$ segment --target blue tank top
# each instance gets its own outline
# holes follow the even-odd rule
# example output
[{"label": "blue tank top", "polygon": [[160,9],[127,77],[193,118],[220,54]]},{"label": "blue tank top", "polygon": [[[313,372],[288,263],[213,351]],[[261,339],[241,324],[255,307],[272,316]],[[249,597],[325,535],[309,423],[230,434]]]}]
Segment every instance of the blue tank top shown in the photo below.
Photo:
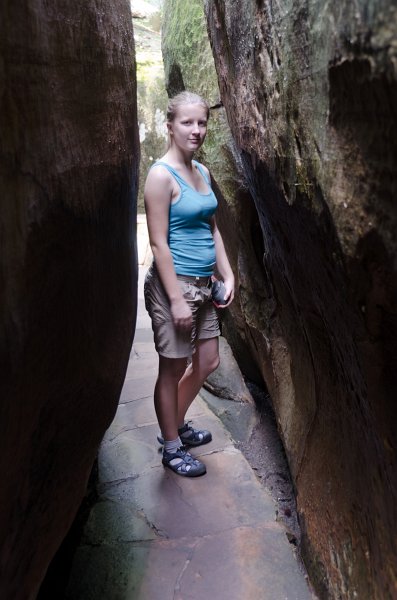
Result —
[{"label": "blue tank top", "polygon": [[209,193],[199,193],[182,178],[173,167],[164,162],[158,161],[151,168],[162,164],[173,176],[181,189],[180,196],[170,205],[168,242],[172,256],[176,274],[194,276],[210,276],[213,272],[216,260],[215,253],[215,248],[210,221],[217,207],[217,200],[211,188],[209,180],[201,166],[197,161],[193,161],[209,187]]}]

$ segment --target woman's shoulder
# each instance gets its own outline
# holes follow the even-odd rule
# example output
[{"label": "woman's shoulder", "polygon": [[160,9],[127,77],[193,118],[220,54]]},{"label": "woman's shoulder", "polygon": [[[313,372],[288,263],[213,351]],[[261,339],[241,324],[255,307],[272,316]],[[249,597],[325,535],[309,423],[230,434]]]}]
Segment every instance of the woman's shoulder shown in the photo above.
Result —
[{"label": "woman's shoulder", "polygon": [[145,198],[149,199],[153,197],[164,197],[168,198],[171,197],[174,187],[174,181],[170,172],[162,165],[156,162],[151,167],[147,175],[144,188]]},{"label": "woman's shoulder", "polygon": [[154,180],[163,181],[169,181],[172,177],[167,164],[159,160],[153,163],[150,168],[146,179]]}]

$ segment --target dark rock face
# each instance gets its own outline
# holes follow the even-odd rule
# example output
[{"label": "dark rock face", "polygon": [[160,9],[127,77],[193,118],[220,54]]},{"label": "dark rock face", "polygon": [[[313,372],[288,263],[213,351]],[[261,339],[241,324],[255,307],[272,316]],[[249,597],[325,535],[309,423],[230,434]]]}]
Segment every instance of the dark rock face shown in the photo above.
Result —
[{"label": "dark rock face", "polygon": [[56,1],[44,4],[37,0],[16,3],[6,0],[0,8],[1,67],[0,72],[1,117],[0,170],[2,209],[0,219],[1,243],[0,262],[1,442],[0,465],[1,488],[0,521],[0,597],[22,599],[34,598],[51,559],[70,526],[80,503],[100,439],[113,418],[125,373],[135,326],[136,292],[135,210],[138,153],[132,20],[128,1],[116,0],[111,7],[103,1],[81,3]]},{"label": "dark rock face", "polygon": [[[278,5],[264,0],[233,3],[218,0],[204,3],[222,98],[236,145],[240,149],[250,193],[254,200],[260,228],[254,231],[257,261],[241,270],[252,287],[240,303],[245,306],[246,338],[271,393],[298,494],[298,507],[304,531],[304,554],[309,570],[321,597],[373,599],[395,598],[397,586],[396,524],[397,520],[396,429],[397,282],[395,266],[397,239],[397,214],[395,203],[397,184],[397,127],[396,35],[397,9],[391,1],[368,2],[364,11],[348,1],[331,5],[290,1]],[[256,289],[250,268],[261,272]]]}]

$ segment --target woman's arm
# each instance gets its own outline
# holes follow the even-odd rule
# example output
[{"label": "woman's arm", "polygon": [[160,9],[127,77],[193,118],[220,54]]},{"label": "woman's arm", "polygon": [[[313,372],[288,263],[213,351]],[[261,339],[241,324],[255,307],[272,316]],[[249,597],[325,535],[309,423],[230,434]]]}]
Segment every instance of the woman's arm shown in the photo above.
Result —
[{"label": "woman's arm", "polygon": [[216,223],[215,217],[212,217],[212,229],[215,246],[216,256],[216,268],[223,280],[226,290],[225,300],[227,298],[227,303],[223,305],[219,305],[219,308],[224,308],[230,304],[234,297],[234,286],[235,284],[234,277],[224,246],[223,240]]},{"label": "woman's arm", "polygon": [[150,170],[147,177],[144,192],[145,206],[150,243],[155,261],[156,267],[170,303],[170,309],[175,326],[185,329],[192,328],[192,313],[182,294],[176,275],[168,242],[169,216],[169,209],[172,196],[172,181],[168,172],[160,167]]},{"label": "woman's arm", "polygon": [[[226,292],[225,299],[228,300],[226,304],[217,306],[220,308],[225,308],[231,303],[234,298],[234,288],[235,282],[234,277],[224,246],[223,240],[216,223],[215,215],[211,221],[212,232],[215,245],[216,257],[216,267],[225,284]],[[208,178],[208,181],[211,181],[211,176],[209,170],[205,165],[201,165]]]}]

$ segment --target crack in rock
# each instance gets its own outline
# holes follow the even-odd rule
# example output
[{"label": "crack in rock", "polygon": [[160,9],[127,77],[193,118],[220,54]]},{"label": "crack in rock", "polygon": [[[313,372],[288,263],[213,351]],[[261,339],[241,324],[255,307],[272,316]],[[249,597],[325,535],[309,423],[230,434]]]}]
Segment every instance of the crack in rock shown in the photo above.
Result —
[{"label": "crack in rock", "polygon": [[149,519],[145,513],[143,509],[136,511],[136,515],[140,518],[147,524],[149,528],[153,530],[157,537],[164,539],[169,539],[169,537],[166,532],[160,529],[151,521]]},{"label": "crack in rock", "polygon": [[134,475],[115,480],[104,482],[98,483],[97,486],[97,492],[99,496],[103,495],[113,487],[116,487],[126,482],[135,480],[139,478],[139,475]]},{"label": "crack in rock", "polygon": [[144,400],[148,399],[153,398],[153,394],[148,394],[150,395],[143,396],[136,398],[128,400],[123,401],[125,400],[119,402],[119,406],[123,406],[128,404],[132,402],[136,402],[140,400]]},{"label": "crack in rock", "polygon": [[222,448],[217,448],[210,451],[204,452],[200,452],[199,457],[208,456],[215,454],[216,454],[224,452],[228,452],[228,447],[223,448],[221,447]]},{"label": "crack in rock", "polygon": [[198,545],[200,544],[200,540],[197,540],[192,548],[189,553],[187,559],[186,559],[181,571],[177,577],[174,588],[173,600],[182,600],[180,593],[181,587],[181,583],[184,575],[191,562],[192,561]]},{"label": "crack in rock", "polygon": [[108,435],[104,441],[104,444],[108,443],[112,443],[115,440],[121,435],[130,431],[133,431],[152,426],[157,424],[157,421],[151,421],[147,422],[144,422],[144,423],[132,426],[133,427],[127,426],[123,427],[118,433],[113,435],[113,437],[110,436],[112,435]]}]

